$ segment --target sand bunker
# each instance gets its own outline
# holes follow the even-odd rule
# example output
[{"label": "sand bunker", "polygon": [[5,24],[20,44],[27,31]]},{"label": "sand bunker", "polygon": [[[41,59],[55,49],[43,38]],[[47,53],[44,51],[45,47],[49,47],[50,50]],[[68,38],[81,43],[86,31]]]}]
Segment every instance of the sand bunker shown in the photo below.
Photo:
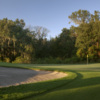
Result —
[{"label": "sand bunker", "polygon": [[29,83],[33,83],[42,81],[49,80],[53,79],[60,78],[67,76],[67,74],[60,72],[45,71],[40,71],[25,69],[11,68],[0,67],[0,87],[6,87],[14,85],[17,85]]}]

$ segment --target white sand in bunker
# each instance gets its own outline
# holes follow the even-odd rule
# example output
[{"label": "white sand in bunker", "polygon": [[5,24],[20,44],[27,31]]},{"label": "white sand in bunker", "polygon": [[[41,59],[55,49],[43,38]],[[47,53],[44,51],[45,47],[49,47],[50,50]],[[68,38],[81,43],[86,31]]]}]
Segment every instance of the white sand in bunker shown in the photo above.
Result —
[{"label": "white sand in bunker", "polygon": [[46,71],[40,71],[34,70],[24,69],[12,68],[0,67],[0,87],[6,87],[14,85],[17,85],[29,83],[33,83],[43,81],[54,79],[61,78],[67,76],[67,74],[65,73],[60,72]]}]

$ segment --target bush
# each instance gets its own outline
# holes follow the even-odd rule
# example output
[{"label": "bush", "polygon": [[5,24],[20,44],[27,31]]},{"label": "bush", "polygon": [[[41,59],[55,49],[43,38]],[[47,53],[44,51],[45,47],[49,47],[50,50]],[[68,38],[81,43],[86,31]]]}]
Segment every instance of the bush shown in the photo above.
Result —
[{"label": "bush", "polygon": [[69,64],[70,62],[70,64],[77,63],[81,61],[81,59],[76,56],[71,57],[73,58],[66,58],[64,61],[65,64]]},{"label": "bush", "polygon": [[32,63],[39,64],[58,64],[62,63],[62,59],[61,58],[57,58],[50,57],[46,58],[41,58],[37,59]]},{"label": "bush", "polygon": [[37,59],[32,63],[39,64],[67,64],[80,63],[78,62],[82,60],[76,56],[75,56],[71,58],[62,59],[58,57],[56,58],[51,57],[45,58],[41,58]]},{"label": "bush", "polygon": [[4,61],[5,62],[10,62],[10,59],[9,58],[5,58]]},{"label": "bush", "polygon": [[27,60],[27,59],[20,56],[16,58],[15,61],[11,62],[14,63],[30,63],[32,61]]}]

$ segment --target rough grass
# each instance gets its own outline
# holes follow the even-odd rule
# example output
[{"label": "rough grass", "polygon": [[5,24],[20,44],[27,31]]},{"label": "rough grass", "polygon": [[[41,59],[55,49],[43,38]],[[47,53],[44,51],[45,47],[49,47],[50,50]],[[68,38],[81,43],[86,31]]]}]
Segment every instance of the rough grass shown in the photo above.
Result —
[{"label": "rough grass", "polygon": [[15,67],[26,68],[33,69],[50,70],[54,70],[66,72],[68,73],[68,77],[67,77],[60,79],[49,81],[41,82],[33,84],[29,84],[17,86],[6,88],[1,88],[0,91],[0,100],[35,100],[99,100],[100,96],[100,64],[91,64],[87,65],[83,64],[69,65],[44,65],[20,64],[15,64],[1,63],[2,66],[11,67]]}]

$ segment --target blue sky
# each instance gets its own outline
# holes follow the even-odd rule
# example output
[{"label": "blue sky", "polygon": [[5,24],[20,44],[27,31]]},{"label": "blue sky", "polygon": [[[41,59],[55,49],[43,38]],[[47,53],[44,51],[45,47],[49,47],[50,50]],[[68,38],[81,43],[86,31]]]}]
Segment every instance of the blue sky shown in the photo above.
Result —
[{"label": "blue sky", "polygon": [[30,26],[28,25],[35,26],[41,26],[45,27],[51,31],[48,33],[48,37],[53,37],[58,36],[61,32],[62,29],[66,27],[66,28],[70,28],[71,24],[72,26],[73,24],[74,23],[68,24],[70,20],[68,18],[69,14],[70,16],[72,12],[77,11],[80,9],[85,10],[87,10],[93,13],[95,9],[96,10],[100,11],[100,0],[0,0],[0,19],[2,19],[6,17],[9,19],[15,20],[16,18],[23,19],[25,20],[26,26]]}]

